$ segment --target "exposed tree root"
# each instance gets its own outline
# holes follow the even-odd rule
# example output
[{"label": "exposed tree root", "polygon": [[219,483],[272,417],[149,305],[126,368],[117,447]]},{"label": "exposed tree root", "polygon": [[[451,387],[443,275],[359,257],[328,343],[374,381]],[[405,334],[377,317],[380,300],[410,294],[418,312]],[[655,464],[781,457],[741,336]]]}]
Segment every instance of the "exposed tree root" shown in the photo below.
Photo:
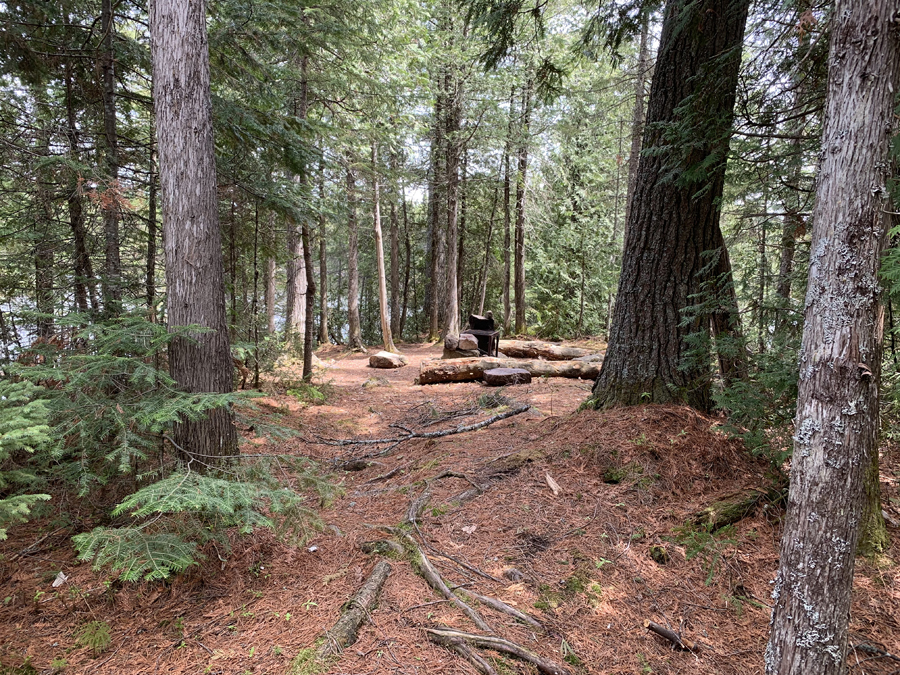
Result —
[{"label": "exposed tree root", "polygon": [[381,560],[375,565],[371,574],[353,597],[345,604],[342,614],[333,628],[325,633],[325,641],[318,650],[317,657],[321,661],[338,654],[345,648],[356,641],[359,629],[377,602],[378,597],[391,570],[391,566],[387,561]]},{"label": "exposed tree root", "polygon": [[492,650],[505,653],[535,666],[538,670],[546,675],[567,675],[569,671],[560,664],[543,658],[518,644],[508,640],[494,636],[474,634],[443,628],[425,628],[425,633],[429,640],[446,646],[454,640],[460,640],[479,648]]},{"label": "exposed tree root", "polygon": [[417,557],[416,561],[418,565],[420,573],[431,588],[440,593],[472,620],[479,629],[489,632],[494,632],[478,612],[454,594],[444,581],[424,551],[408,533],[395,529],[396,534],[404,540],[409,549],[415,553]]},{"label": "exposed tree root", "polygon": [[481,595],[471,590],[466,590],[465,592],[480,602],[499,612],[507,614],[539,630],[543,631],[545,626],[529,615],[514,608],[498,599],[488,596]]},{"label": "exposed tree root", "polygon": [[454,651],[471,664],[473,667],[484,675],[497,675],[496,670],[484,659],[470,648],[462,637],[444,635],[436,632],[428,631],[426,633],[429,640],[434,643]]}]

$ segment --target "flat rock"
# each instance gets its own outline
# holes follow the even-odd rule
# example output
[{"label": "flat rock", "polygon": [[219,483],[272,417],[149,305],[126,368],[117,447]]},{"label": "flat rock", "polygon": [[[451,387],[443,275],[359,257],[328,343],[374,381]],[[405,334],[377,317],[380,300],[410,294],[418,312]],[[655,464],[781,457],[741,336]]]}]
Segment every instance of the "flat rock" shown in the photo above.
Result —
[{"label": "flat rock", "polygon": [[496,369],[484,370],[483,379],[485,383],[491,386],[500,386],[516,384],[524,384],[531,383],[532,379],[531,375],[527,370],[518,368],[494,368]]},{"label": "flat rock", "polygon": [[403,367],[408,364],[408,359],[405,355],[392,353],[385,351],[381,351],[374,354],[369,357],[369,366],[375,368],[390,369]]}]

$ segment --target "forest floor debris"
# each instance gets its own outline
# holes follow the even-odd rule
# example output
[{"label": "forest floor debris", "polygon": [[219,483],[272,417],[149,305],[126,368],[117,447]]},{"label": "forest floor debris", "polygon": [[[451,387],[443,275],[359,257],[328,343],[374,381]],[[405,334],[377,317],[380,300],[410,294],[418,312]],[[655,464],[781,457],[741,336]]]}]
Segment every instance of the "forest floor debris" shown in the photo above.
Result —
[{"label": "forest floor debris", "polygon": [[[596,674],[761,674],[780,527],[780,511],[763,500],[738,521],[716,531],[687,521],[728,496],[770,489],[767,463],[753,458],[718,429],[720,421],[681,407],[649,406],[603,412],[575,412],[589,394],[590,381],[545,378],[499,392],[474,382],[422,387],[411,382],[422,359],[440,355],[440,346],[402,345],[412,368],[383,371],[384,386],[362,388],[371,373],[367,356],[330,347],[318,353],[330,366],[321,377],[330,395],[322,405],[296,406],[291,395],[270,394],[272,405],[253,413],[301,431],[302,437],[253,443],[253,451],[305,454],[324,462],[344,459],[345,448],[314,442],[317,438],[394,438],[393,424],[420,432],[465,427],[521,405],[531,409],[485,428],[437,438],[413,438],[358,471],[338,472],[345,494],[321,513],[327,527],[303,547],[291,548],[266,531],[230,538],[230,555],[219,545],[207,545],[203,563],[166,583],[123,585],[76,562],[68,537],[93,525],[95,515],[86,508],[12,529],[0,549],[0,663],[19,672],[136,675],[140,673],[288,674],[301,656],[311,653],[380,560],[388,559],[393,569],[353,644],[333,660],[330,672],[366,675],[535,672],[516,657],[490,648],[491,639],[516,644],[549,668]],[[876,675],[896,671],[900,640],[900,530],[889,525],[893,548],[878,561],[858,560],[853,600],[850,673]],[[884,506],[894,519],[900,518],[900,450],[887,445],[881,458]],[[479,614],[494,633],[479,629],[449,598],[430,589],[413,562],[421,553],[449,591]],[[696,652],[680,650],[644,622],[670,632]],[[484,395],[497,396],[498,408],[478,405]],[[505,606],[534,620],[539,627],[501,608]],[[416,548],[401,546],[404,536],[413,539]],[[442,634],[449,648],[431,640]],[[34,671],[18,669],[27,658]],[[66,581],[53,588],[62,571]]]}]

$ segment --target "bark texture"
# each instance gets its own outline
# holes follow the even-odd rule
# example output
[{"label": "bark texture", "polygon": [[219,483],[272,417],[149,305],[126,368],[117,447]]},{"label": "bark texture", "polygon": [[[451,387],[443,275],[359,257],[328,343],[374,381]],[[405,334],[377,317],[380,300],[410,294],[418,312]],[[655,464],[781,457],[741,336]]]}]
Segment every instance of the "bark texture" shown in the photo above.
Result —
[{"label": "bark texture", "polygon": [[[191,340],[177,337],[169,347],[170,371],[179,386],[187,392],[232,392],[232,364],[226,320],[223,265],[219,224],[209,82],[208,42],[206,32],[206,5],[202,0],[156,0],[150,4],[151,40],[160,183],[163,202],[168,328],[196,324],[211,330],[193,335]],[[174,430],[175,439],[186,455],[185,460],[199,459],[194,468],[214,463],[214,457],[235,455],[237,451],[237,437],[229,407],[214,410],[204,419],[180,423]]]},{"label": "bark texture", "polygon": [[658,56],[651,86],[643,146],[647,150],[640,156],[606,360],[594,388],[594,406],[604,407],[652,402],[682,401],[702,410],[710,407],[710,373],[705,357],[684,362],[689,349],[688,335],[708,332],[710,316],[696,313],[685,325],[683,311],[697,302],[695,295],[707,289],[715,268],[714,252],[724,246],[719,226],[719,201],[722,195],[743,35],[750,0],[671,0],[666,6]]},{"label": "bark texture", "polygon": [[534,86],[533,79],[528,79],[523,92],[522,109],[523,116],[517,156],[516,197],[515,207],[516,217],[515,225],[514,280],[515,304],[515,334],[522,334],[526,331],[525,311],[525,198],[527,175],[529,130],[532,107],[532,90]]},{"label": "bark texture", "polygon": [[800,378],[788,509],[773,597],[772,629],[765,660],[769,675],[845,674],[851,590],[860,519],[865,499],[865,475],[877,450],[878,390],[882,345],[883,313],[879,300],[878,270],[886,239],[888,203],[889,143],[894,127],[892,111],[900,79],[900,43],[895,22],[897,3],[890,0],[837,0],[833,9],[825,118],[813,226],[803,339],[800,357]]}]

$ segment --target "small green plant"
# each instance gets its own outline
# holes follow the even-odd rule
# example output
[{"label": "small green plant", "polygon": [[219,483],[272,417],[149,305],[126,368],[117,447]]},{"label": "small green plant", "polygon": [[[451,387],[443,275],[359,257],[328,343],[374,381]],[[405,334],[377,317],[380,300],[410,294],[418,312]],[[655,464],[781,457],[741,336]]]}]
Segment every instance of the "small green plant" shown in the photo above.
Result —
[{"label": "small green plant", "polygon": [[734,526],[730,525],[711,531],[707,525],[699,527],[689,524],[674,529],[675,536],[669,539],[685,547],[685,557],[689,560],[699,557],[704,561],[707,573],[705,584],[709,585],[713,581],[718,564],[727,548],[738,543],[734,538],[735,530]]},{"label": "small green plant", "polygon": [[310,383],[299,382],[295,383],[293,387],[287,390],[287,394],[296,398],[299,402],[311,405],[322,405],[326,403],[328,399],[327,394],[323,391],[323,387],[317,386]]},{"label": "small green plant", "polygon": [[110,626],[106,622],[94,620],[85,624],[75,633],[75,641],[77,646],[91,649],[95,657],[104,652],[109,646],[111,642]]},{"label": "small green plant", "polygon": [[308,611],[312,608],[318,606],[318,603],[311,599],[306,601],[302,604],[302,605],[305,610]]},{"label": "small green plant", "polygon": [[64,670],[68,667],[68,663],[66,659],[62,657],[55,657],[50,664],[50,668],[55,672],[60,672]]}]

